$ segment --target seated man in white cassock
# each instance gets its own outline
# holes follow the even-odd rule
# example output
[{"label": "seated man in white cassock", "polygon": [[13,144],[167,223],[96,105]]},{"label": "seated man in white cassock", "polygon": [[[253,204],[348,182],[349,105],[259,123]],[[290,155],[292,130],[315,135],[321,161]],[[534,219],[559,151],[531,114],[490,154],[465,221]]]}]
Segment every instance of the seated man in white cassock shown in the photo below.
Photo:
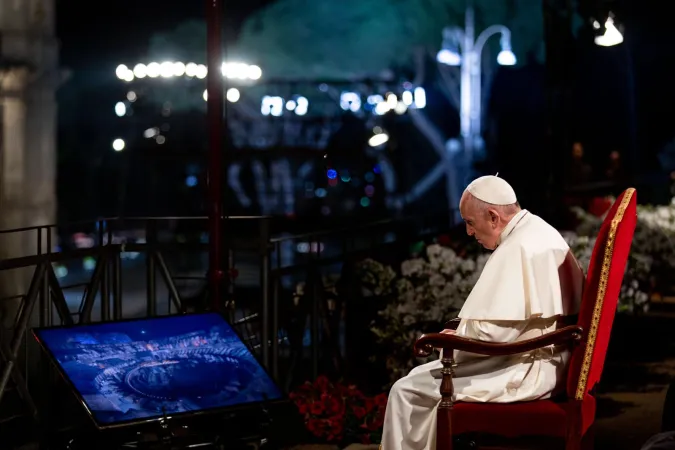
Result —
[{"label": "seated man in white cassock", "polygon": [[[475,180],[465,190],[460,202],[460,212],[466,224],[466,231],[484,247],[493,252],[459,314],[460,322],[456,330],[442,331],[482,341],[507,343],[533,338],[554,331],[563,318],[578,313],[584,274],[561,234],[538,216],[520,208],[514,191],[506,181],[495,176],[485,176]],[[466,402],[488,402],[503,403],[544,399],[564,388],[564,376],[569,354],[566,348],[550,347],[533,352],[512,356],[489,357],[455,350],[454,400]],[[436,409],[440,401],[441,363],[437,360],[417,367],[393,385],[389,397],[383,431],[382,450],[435,450],[436,428]]]}]

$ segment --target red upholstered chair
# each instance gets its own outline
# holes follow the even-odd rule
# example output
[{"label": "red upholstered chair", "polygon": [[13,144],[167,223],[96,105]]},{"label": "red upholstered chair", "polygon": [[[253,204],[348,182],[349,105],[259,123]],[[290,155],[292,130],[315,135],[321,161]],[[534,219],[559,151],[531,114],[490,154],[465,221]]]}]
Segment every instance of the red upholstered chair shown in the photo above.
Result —
[{"label": "red upholstered chair", "polygon": [[[559,329],[542,337],[510,344],[489,343],[438,333],[423,335],[415,344],[416,354],[427,357],[435,348],[443,348],[441,399],[437,414],[437,450],[449,450],[453,448],[453,438],[462,435],[499,437],[504,438],[557,438],[565,441],[567,450],[579,449],[593,443],[588,432],[595,419],[596,403],[593,390],[601,375],[624,273],[637,220],[635,189],[629,188],[620,195],[609,211],[600,229],[590,262],[577,324]],[[566,344],[573,346],[564,398],[505,404],[453,402],[453,349],[494,356],[521,353],[554,344]]]}]

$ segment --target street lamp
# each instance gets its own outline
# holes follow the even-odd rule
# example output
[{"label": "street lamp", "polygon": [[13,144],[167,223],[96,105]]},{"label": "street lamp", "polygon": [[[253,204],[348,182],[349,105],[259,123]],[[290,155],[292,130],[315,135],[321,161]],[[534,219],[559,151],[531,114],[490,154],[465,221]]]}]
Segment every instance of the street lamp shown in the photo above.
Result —
[{"label": "street lamp", "polygon": [[[623,36],[620,30],[615,26],[613,18],[609,16],[606,21],[604,25],[604,34],[596,36],[594,41],[596,45],[608,47],[617,45],[623,43]],[[593,22],[594,29],[599,30],[601,27],[598,21]]]},{"label": "street lamp", "polygon": [[474,39],[475,32],[474,11],[472,7],[467,7],[465,14],[465,26],[463,30],[457,27],[446,27],[443,31],[443,43],[442,48],[437,55],[437,61],[442,64],[461,67],[460,96],[460,125],[465,157],[468,164],[473,158],[474,148],[482,150],[481,129],[481,61],[482,51],[489,38],[497,34],[501,34],[501,50],[497,57],[497,62],[501,65],[510,66],[516,64],[517,60],[511,48],[511,31],[503,25],[492,25],[485,29]]}]

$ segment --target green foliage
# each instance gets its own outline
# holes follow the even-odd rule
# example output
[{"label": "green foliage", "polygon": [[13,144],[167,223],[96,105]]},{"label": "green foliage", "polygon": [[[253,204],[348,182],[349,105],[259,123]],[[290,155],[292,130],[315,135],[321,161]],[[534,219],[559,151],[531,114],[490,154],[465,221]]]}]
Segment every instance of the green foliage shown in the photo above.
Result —
[{"label": "green foliage", "polygon": [[200,20],[190,20],[179,25],[174,29],[170,31],[153,35],[150,41],[149,48],[148,62],[155,61],[159,62],[166,61],[181,61],[185,63],[192,62],[206,64],[206,49],[207,35],[205,22]]},{"label": "green foliage", "polygon": [[[318,77],[353,78],[377,75],[388,69],[411,65],[413,53],[419,48],[434,54],[440,49],[442,28],[446,26],[464,26],[465,0],[280,0],[250,17],[244,25],[235,52],[241,59],[261,64],[266,77],[285,77],[314,78]],[[521,61],[525,61],[527,52],[542,56],[543,36],[541,5],[540,0],[474,0],[477,32],[495,23],[504,24],[512,30],[513,49]],[[498,38],[492,38],[491,45],[498,46]]]},{"label": "green foliage", "polygon": [[[261,65],[266,78],[282,77],[305,78],[355,78],[380,75],[383,71],[411,66],[413,53],[419,48],[434,54],[439,50],[442,38],[441,33],[444,26],[464,26],[465,0],[279,0],[249,17],[243,25],[239,39],[228,59]],[[521,62],[525,62],[528,52],[543,57],[543,22],[540,0],[474,0],[476,26],[477,34],[488,26],[497,23],[504,24],[512,30],[513,49]],[[204,21],[193,21],[183,23],[172,31],[155,35],[150,42],[149,58],[160,61],[166,59],[201,62],[206,62],[206,27]],[[495,55],[499,39],[495,37],[489,41]]]}]

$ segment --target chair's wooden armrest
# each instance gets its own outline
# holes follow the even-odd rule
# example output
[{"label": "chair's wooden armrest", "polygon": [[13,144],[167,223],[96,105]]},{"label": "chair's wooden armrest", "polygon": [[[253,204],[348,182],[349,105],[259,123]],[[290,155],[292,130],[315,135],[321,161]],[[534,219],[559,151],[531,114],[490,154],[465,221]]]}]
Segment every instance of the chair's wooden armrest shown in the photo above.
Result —
[{"label": "chair's wooden armrest", "polygon": [[442,348],[444,352],[456,350],[491,356],[497,356],[518,354],[549,346],[575,342],[581,340],[583,331],[581,327],[575,325],[563,328],[536,338],[512,343],[495,343],[476,340],[449,334],[434,333],[422,335],[416,342],[414,346],[415,354],[420,357],[429,356],[437,348]]},{"label": "chair's wooden armrest", "polygon": [[446,322],[444,326],[444,329],[456,330],[461,320],[460,318],[456,318]]}]

